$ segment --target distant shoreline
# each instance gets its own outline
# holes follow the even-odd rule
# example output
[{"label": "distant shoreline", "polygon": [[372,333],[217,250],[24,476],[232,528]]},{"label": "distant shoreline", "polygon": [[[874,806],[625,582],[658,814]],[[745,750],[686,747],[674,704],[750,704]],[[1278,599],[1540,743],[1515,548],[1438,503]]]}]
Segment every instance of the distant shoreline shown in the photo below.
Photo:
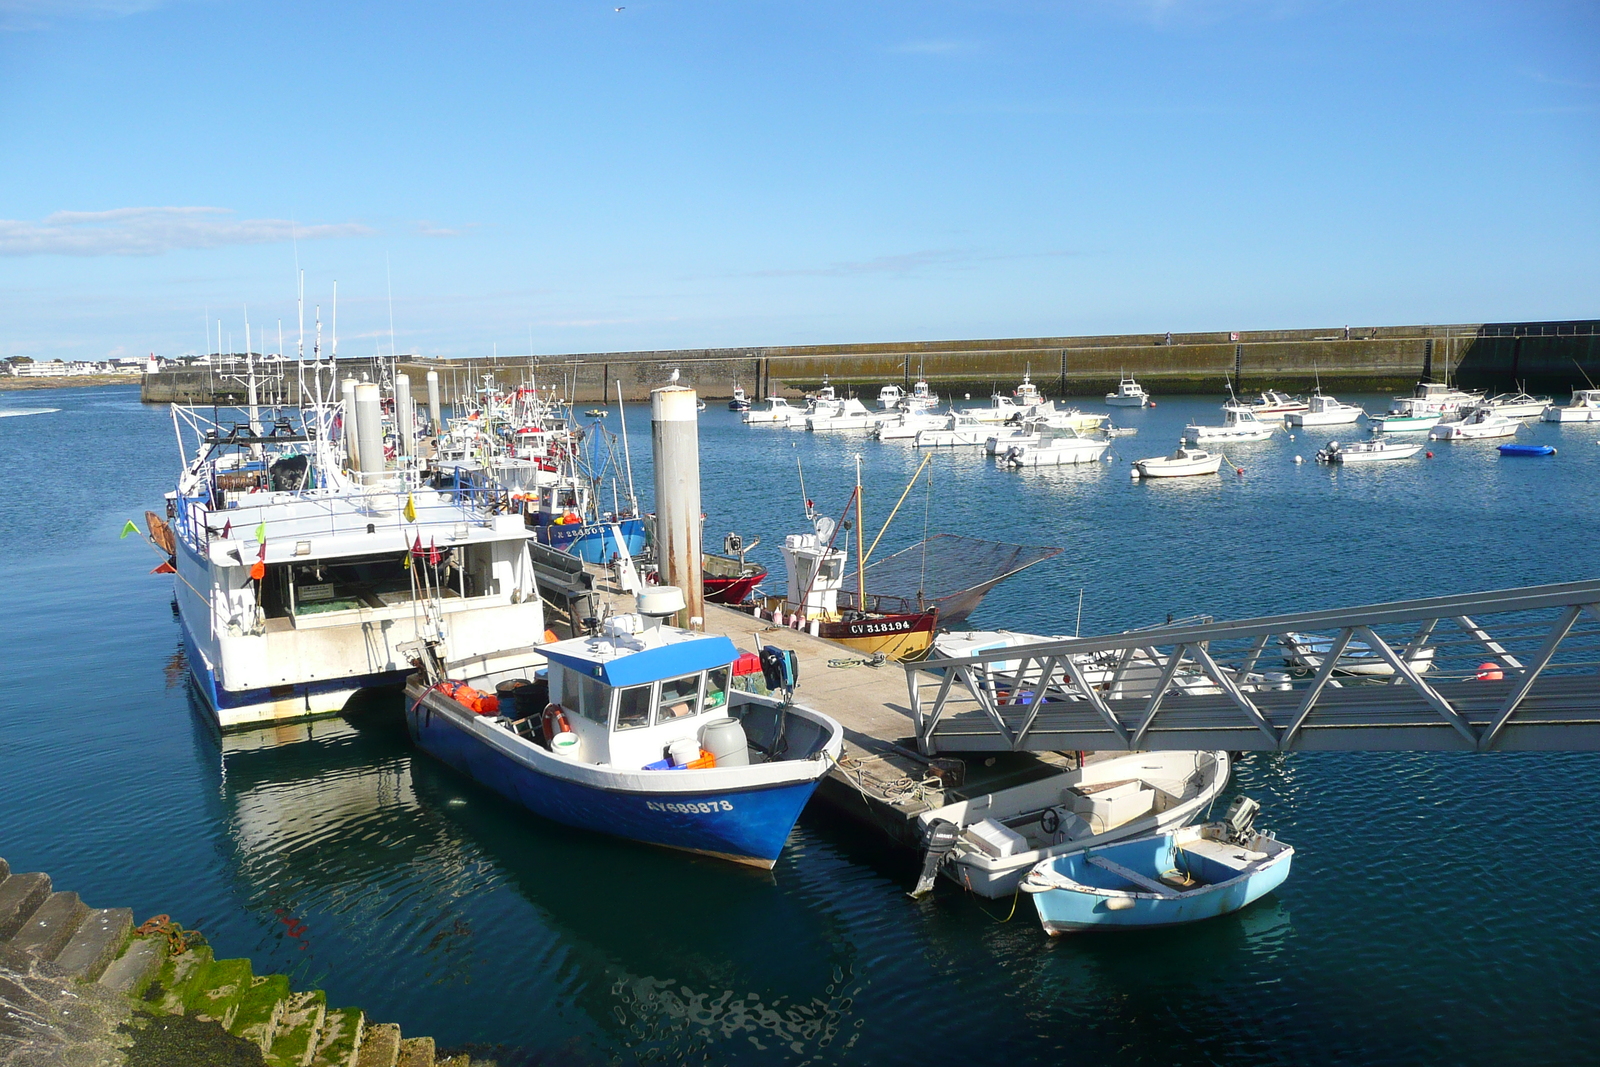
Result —
[{"label": "distant shoreline", "polygon": [[54,389],[87,386],[108,386],[119,385],[136,386],[140,384],[140,376],[132,375],[92,375],[57,377],[14,377],[7,375],[0,377],[0,391],[20,391]]}]

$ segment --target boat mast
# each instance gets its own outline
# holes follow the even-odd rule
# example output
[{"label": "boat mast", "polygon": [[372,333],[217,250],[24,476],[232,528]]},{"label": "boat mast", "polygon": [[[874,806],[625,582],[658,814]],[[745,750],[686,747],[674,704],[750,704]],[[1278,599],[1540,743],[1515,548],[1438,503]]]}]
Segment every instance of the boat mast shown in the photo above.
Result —
[{"label": "boat mast", "polygon": [[865,613],[864,572],[865,557],[863,545],[864,512],[861,479],[861,457],[858,452],[855,457],[856,475],[856,484],[855,488],[856,502],[857,580],[857,610]]},{"label": "boat mast", "polygon": [[[617,382],[619,409],[619,419],[621,424],[622,438],[625,460],[627,481],[630,499],[631,517],[638,517],[638,507],[634,487],[633,474],[631,466],[631,453],[627,435],[625,409],[623,397],[623,387],[620,377]],[[535,398],[537,399],[536,384],[535,386]]]}]

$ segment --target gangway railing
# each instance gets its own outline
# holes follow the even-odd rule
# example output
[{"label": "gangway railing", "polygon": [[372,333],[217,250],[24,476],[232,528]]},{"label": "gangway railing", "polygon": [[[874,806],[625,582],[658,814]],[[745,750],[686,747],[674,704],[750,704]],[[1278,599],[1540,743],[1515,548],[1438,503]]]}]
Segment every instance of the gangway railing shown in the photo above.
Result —
[{"label": "gangway railing", "polygon": [[1600,579],[1224,622],[1184,623],[1096,637],[1062,638],[905,665],[912,715],[922,752],[1201,749],[1258,750],[1600,750]]}]

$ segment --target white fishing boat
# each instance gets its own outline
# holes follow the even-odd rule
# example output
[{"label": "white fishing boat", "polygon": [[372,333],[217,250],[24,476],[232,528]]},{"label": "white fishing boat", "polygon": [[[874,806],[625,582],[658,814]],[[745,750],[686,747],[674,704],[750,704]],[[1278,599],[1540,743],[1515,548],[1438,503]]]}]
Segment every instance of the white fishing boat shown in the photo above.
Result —
[{"label": "white fishing boat", "polygon": [[1218,473],[1223,458],[1219,455],[1213,455],[1201,449],[1180,446],[1172,455],[1137,460],[1132,464],[1135,477],[1158,478],[1209,475]]},{"label": "white fishing boat", "polygon": [[1380,438],[1347,444],[1331,441],[1315,454],[1318,462],[1343,464],[1362,464],[1410,459],[1423,449],[1422,443],[1397,442]]},{"label": "white fishing boat", "polygon": [[1097,463],[1111,444],[1108,440],[1075,435],[1055,437],[1037,445],[1023,444],[1014,445],[1003,455],[1006,466],[1013,468]]},{"label": "white fishing boat", "polygon": [[1144,407],[1150,403],[1150,396],[1136,380],[1126,377],[1121,379],[1116,390],[1105,395],[1105,402],[1111,406],[1124,407]]},{"label": "white fishing boat", "polygon": [[952,424],[952,416],[932,412],[906,411],[881,421],[874,429],[872,434],[880,440],[913,439],[923,430],[947,428]]},{"label": "white fishing boat", "polygon": [[991,403],[988,407],[963,409],[962,413],[982,422],[993,423],[1005,423],[1050,414],[1054,411],[1054,404],[1042,396],[1027,373],[1010,397],[1000,393],[991,394]]},{"label": "white fishing boat", "polygon": [[1368,418],[1374,433],[1404,433],[1430,430],[1444,418],[1466,408],[1473,407],[1483,401],[1483,393],[1465,392],[1441,382],[1419,382],[1411,397],[1395,398],[1386,416]]},{"label": "white fishing boat", "polygon": [[898,385],[892,384],[887,384],[881,387],[877,400],[877,407],[879,411],[884,412],[898,411],[906,395],[904,390]]},{"label": "white fishing boat", "polygon": [[1593,422],[1600,422],[1600,389],[1573,389],[1568,405],[1558,406],[1552,403],[1544,408],[1540,416],[1543,422],[1555,423],[1576,422],[1580,423]]},{"label": "white fishing boat", "polygon": [[1249,407],[1259,417],[1280,417],[1290,413],[1307,411],[1310,405],[1305,400],[1277,390],[1268,389],[1260,393],[1258,399],[1249,403]]},{"label": "white fishing boat", "polygon": [[933,411],[939,403],[939,397],[924,378],[919,377],[918,381],[914,382],[911,394],[903,398],[900,404],[901,410],[907,413],[928,413]]},{"label": "white fishing boat", "polygon": [[1347,404],[1319,392],[1310,396],[1306,409],[1289,412],[1282,417],[1290,426],[1302,427],[1354,424],[1366,415],[1365,411],[1358,405]]},{"label": "white fishing boat", "polygon": [[802,425],[808,413],[806,408],[790,404],[786,398],[779,396],[772,396],[767,398],[765,409],[754,409],[746,411],[741,419],[745,424],[786,426],[797,421]]},{"label": "white fishing boat", "polygon": [[1514,436],[1520,428],[1521,424],[1498,413],[1486,406],[1477,406],[1462,412],[1455,418],[1440,422],[1429,433],[1429,439],[1447,441],[1485,439],[1495,439]]},{"label": "white fishing boat", "polygon": [[1244,443],[1264,440],[1272,436],[1277,428],[1276,424],[1260,421],[1248,406],[1232,402],[1223,405],[1224,422],[1222,426],[1191,424],[1185,427],[1185,440],[1194,445],[1213,442],[1232,443]]},{"label": "white fishing boat", "polygon": [[856,398],[827,402],[819,401],[815,409],[805,420],[805,429],[812,432],[835,431],[854,431],[863,432],[873,430],[886,416],[869,410]]},{"label": "white fishing boat", "polygon": [[1489,398],[1484,403],[1498,413],[1508,418],[1537,418],[1551,403],[1551,398],[1547,396],[1539,397],[1533,396],[1523,391],[1515,393],[1503,393]]},{"label": "white fishing boat", "polygon": [[1197,818],[1227,785],[1231,766],[1227,751],[1165,751],[1137,753],[1105,759],[1022,785],[959,799],[919,814],[918,822],[925,848],[924,876],[916,889],[926,892],[937,872],[978,895],[992,899],[1012,895],[1035,865],[1066,853],[1183,826]]},{"label": "white fishing boat", "polygon": [[951,417],[947,428],[922,430],[915,435],[915,447],[953,447],[982,445],[992,432],[990,425],[964,413],[957,413]]},{"label": "white fishing boat", "polygon": [[739,383],[735,382],[728,405],[729,411],[746,412],[751,410],[752,404],[745,389]]},{"label": "white fishing boat", "polygon": [[[1291,632],[1279,638],[1284,662],[1291,667],[1303,670],[1315,670],[1321,667],[1333,650],[1334,638],[1314,634]],[[1395,672],[1393,666],[1367,643],[1350,639],[1333,666],[1333,674],[1363,677],[1392,677]],[[1415,672],[1422,673],[1431,669],[1436,651],[1432,646],[1425,645],[1405,655],[1406,649],[1397,650],[1396,659],[1401,658]]]},{"label": "white fishing boat", "polygon": [[1031,896],[1044,931],[1053,937],[1075,932],[1147,929],[1182,925],[1236,912],[1281,886],[1290,873],[1294,850],[1271,833],[1258,832],[1252,827],[1259,805],[1248,797],[1237,797],[1222,820],[1079,850],[1046,860],[1033,867],[1020,888]]},{"label": "white fishing boat", "polygon": [[[527,545],[528,532],[506,489],[481,488],[423,470],[414,436],[402,431],[386,442],[379,386],[347,380],[340,392],[353,402],[330,400],[264,414],[252,404],[248,417],[232,424],[214,419],[215,408],[172,407],[185,467],[168,499],[168,522],[149,515],[152,538],[171,551],[175,596],[188,667],[217,723],[223,728],[336,714],[358,689],[403,682],[418,642],[433,641],[453,660],[483,664],[542,641],[544,619]],[[400,389],[395,407],[409,414],[409,388]]]}]

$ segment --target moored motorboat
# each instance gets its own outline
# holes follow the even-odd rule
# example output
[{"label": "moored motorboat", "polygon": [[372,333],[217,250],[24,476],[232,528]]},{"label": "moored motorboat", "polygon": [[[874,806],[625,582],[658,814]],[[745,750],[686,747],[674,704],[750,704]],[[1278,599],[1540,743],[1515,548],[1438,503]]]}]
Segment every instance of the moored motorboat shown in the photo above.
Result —
[{"label": "moored motorboat", "polygon": [[1524,391],[1513,393],[1503,393],[1489,398],[1483,403],[1507,418],[1529,418],[1538,417],[1551,403],[1551,398],[1547,396],[1533,396]]},{"label": "moored motorboat", "polygon": [[[1291,667],[1303,670],[1315,670],[1321,667],[1333,650],[1335,639],[1317,634],[1290,632],[1279,637],[1284,662]],[[1333,667],[1333,674],[1369,677],[1393,677],[1395,670],[1390,661],[1364,641],[1350,640],[1345,645]],[[1410,669],[1419,673],[1431,670],[1436,650],[1429,644],[1410,650],[1403,660]],[[1395,656],[1401,658],[1403,651]]]},{"label": "moored motorboat", "polygon": [[[640,595],[640,612],[607,618],[600,634],[547,644],[493,670],[429,658],[405,688],[407,730],[418,747],[537,815],[577,828],[767,868],[773,866],[801,811],[842,748],[842,728],[834,719],[797,703],[738,690],[730,683],[737,651],[726,637],[682,630],[659,621],[684,602],[679,590],[661,586]],[[535,673],[548,662],[547,704]],[[512,708],[501,707],[497,689],[511,698]]]},{"label": "moored motorboat", "polygon": [[767,408],[760,410],[752,409],[745,412],[742,420],[745,424],[756,425],[771,425],[786,426],[797,421],[802,424],[807,414],[807,409],[790,404],[786,398],[779,396],[767,397]]},{"label": "moored motorboat", "polygon": [[1411,396],[1395,399],[1386,415],[1368,419],[1374,433],[1404,433],[1430,430],[1443,419],[1465,408],[1469,408],[1483,402],[1483,393],[1465,392],[1441,382],[1419,382]]},{"label": "moored motorboat", "polygon": [[1202,812],[1227,785],[1231,764],[1227,751],[1166,751],[1137,753],[1100,760],[1032,782],[961,799],[918,815],[919,831],[929,855],[923,889],[935,870],[978,895],[991,898],[1011,895],[1034,866],[1068,852],[1185,825]]},{"label": "moored motorboat", "polygon": [[1366,415],[1365,411],[1360,406],[1343,403],[1335,398],[1318,392],[1311,396],[1306,408],[1288,413],[1283,416],[1285,422],[1292,426],[1301,427],[1354,424]]},{"label": "moored motorboat", "polygon": [[1144,407],[1150,403],[1150,396],[1135,379],[1125,377],[1120,380],[1117,389],[1105,395],[1105,403],[1112,406],[1123,407]]},{"label": "moored motorboat", "polygon": [[937,429],[926,429],[918,432],[913,440],[917,448],[931,447],[954,447],[982,445],[991,434],[990,425],[965,413],[956,413],[950,417],[948,427]]},{"label": "moored motorboat", "polygon": [[1544,408],[1541,414],[1542,421],[1555,423],[1574,422],[1600,422],[1600,388],[1574,389],[1568,404],[1559,406],[1552,403]]},{"label": "moored motorboat", "polygon": [[1522,457],[1538,457],[1549,456],[1557,454],[1557,450],[1554,446],[1533,444],[1502,444],[1497,447],[1500,454],[1505,456]]},{"label": "moored motorboat", "polygon": [[760,542],[759,537],[747,545],[736,534],[730,534],[723,545],[729,554],[702,553],[702,584],[706,601],[731,605],[743,604],[756,586],[767,577],[768,571],[761,564],[745,560],[744,553],[754,549]]},{"label": "moored motorboat", "polygon": [[1281,886],[1290,873],[1294,849],[1271,834],[1254,830],[1253,821],[1259,805],[1245,796],[1234,800],[1223,820],[1076,851],[1042,861],[1031,869],[1021,888],[1031,896],[1044,930],[1052,936],[1083,931],[1154,928],[1185,924],[1236,912]]},{"label": "moored motorboat", "polygon": [[1259,420],[1250,408],[1235,401],[1223,405],[1224,421],[1222,426],[1191,424],[1185,427],[1185,440],[1194,445],[1217,441],[1243,443],[1265,440],[1273,435],[1277,428],[1276,424]]},{"label": "moored motorboat", "polygon": [[1109,440],[1074,435],[1054,437],[1037,445],[1025,443],[1013,445],[1004,455],[1004,461],[1007,466],[1013,468],[1095,463],[1099,461],[1109,447]]},{"label": "moored motorboat", "polygon": [[1037,425],[1030,420],[1009,425],[994,432],[986,439],[984,445],[986,454],[1005,457],[1012,448],[1020,446],[1040,444],[1041,435]]},{"label": "moored motorboat", "polygon": [[1379,438],[1353,443],[1330,442],[1316,453],[1316,458],[1319,462],[1342,464],[1362,464],[1409,459],[1423,449],[1422,443],[1403,443]]},{"label": "moored motorboat", "polygon": [[1443,420],[1429,431],[1429,438],[1433,440],[1465,440],[1490,439],[1514,436],[1520,428],[1520,423],[1504,416],[1483,404],[1464,410],[1456,418]]},{"label": "moored motorboat", "polygon": [[912,440],[923,430],[948,428],[952,423],[954,417],[927,411],[907,410],[897,415],[892,415],[878,423],[871,433],[880,440]]},{"label": "moored motorboat", "polygon": [[1259,398],[1248,405],[1258,417],[1282,417],[1290,413],[1306,411],[1309,406],[1306,400],[1290,395],[1278,390],[1268,389],[1259,394]]},{"label": "moored motorboat", "polygon": [[743,386],[736,382],[733,387],[732,396],[728,404],[728,410],[738,412],[748,412],[751,408],[751,402]]},{"label": "moored motorboat", "polygon": [[1136,477],[1159,478],[1217,474],[1223,458],[1200,449],[1180,446],[1171,456],[1155,457],[1133,461],[1133,471]]},{"label": "moored motorboat", "polygon": [[805,420],[805,429],[812,432],[833,431],[870,431],[889,416],[885,413],[871,411],[855,398],[827,402],[819,401],[814,411]]}]

